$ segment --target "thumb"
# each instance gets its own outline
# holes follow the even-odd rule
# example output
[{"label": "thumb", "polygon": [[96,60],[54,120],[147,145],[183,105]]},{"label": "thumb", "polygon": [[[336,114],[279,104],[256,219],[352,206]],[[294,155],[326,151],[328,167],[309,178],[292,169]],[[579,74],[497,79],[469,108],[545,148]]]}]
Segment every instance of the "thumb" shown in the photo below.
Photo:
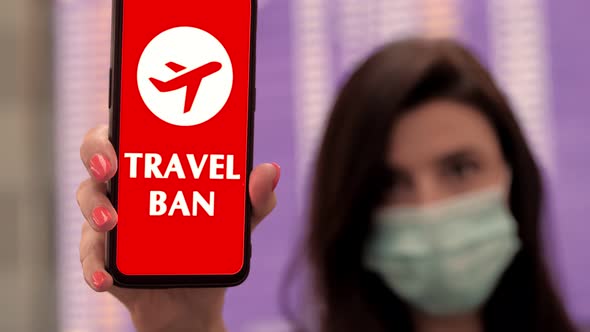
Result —
[{"label": "thumb", "polygon": [[274,190],[279,182],[281,170],[280,166],[275,163],[266,163],[258,166],[252,171],[250,176],[249,191],[253,209],[252,219],[251,221],[253,229],[274,209],[277,203],[277,199]]}]

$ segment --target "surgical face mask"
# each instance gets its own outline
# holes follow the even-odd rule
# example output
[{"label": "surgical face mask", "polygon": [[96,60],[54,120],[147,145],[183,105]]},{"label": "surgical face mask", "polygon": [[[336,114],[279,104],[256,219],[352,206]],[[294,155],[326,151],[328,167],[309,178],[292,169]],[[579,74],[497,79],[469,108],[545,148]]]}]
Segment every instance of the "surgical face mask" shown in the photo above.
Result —
[{"label": "surgical face mask", "polygon": [[391,208],[378,211],[375,216],[374,225],[366,250],[365,267],[374,272],[397,294],[415,309],[437,316],[471,312],[480,308],[492,294],[499,280],[519,250],[520,244],[514,219],[507,207],[506,192],[502,187],[471,194],[423,208]]}]

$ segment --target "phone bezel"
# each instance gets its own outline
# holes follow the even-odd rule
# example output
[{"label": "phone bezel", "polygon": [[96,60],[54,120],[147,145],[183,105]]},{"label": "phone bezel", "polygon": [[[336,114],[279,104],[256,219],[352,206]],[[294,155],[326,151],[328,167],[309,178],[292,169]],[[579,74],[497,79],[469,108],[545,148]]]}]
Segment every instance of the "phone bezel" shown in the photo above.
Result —
[{"label": "phone bezel", "polygon": [[[113,277],[115,286],[126,288],[173,288],[196,287],[229,287],[238,285],[244,282],[249,274],[251,251],[251,231],[250,218],[252,214],[252,207],[248,191],[246,194],[245,214],[244,262],[243,267],[238,273],[231,275],[125,275],[117,268],[116,261],[117,245],[116,247],[117,227],[107,233],[106,239],[105,268]],[[121,78],[122,42],[123,14],[123,0],[113,0],[112,11],[111,54],[111,64],[109,72],[109,137],[118,157],[119,151]],[[247,165],[246,188],[249,188],[249,178],[253,165],[253,137],[256,91],[255,84],[256,62],[257,10],[257,0],[251,0],[251,6],[249,92],[248,110]],[[118,171],[108,184],[107,194],[116,210],[118,205]]]}]

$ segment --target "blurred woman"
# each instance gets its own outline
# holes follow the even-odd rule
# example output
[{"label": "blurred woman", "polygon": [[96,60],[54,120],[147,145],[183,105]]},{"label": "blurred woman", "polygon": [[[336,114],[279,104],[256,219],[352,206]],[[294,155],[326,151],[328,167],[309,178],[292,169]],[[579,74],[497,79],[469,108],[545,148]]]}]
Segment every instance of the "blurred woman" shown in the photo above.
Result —
[{"label": "blurred woman", "polygon": [[[550,280],[543,258],[539,230],[542,207],[542,183],[538,168],[507,101],[487,72],[466,49],[452,41],[412,39],[389,44],[374,54],[356,70],[341,90],[332,111],[319,153],[311,201],[309,232],[305,246],[311,268],[313,292],[319,313],[318,329],[324,332],[371,331],[467,332],[486,331],[575,331]],[[224,331],[222,315],[224,290],[133,290],[112,288],[112,279],[104,270],[104,233],[116,225],[116,213],[104,195],[104,182],[116,172],[116,156],[103,128],[91,132],[82,146],[82,159],[93,177],[81,186],[78,197],[82,211],[89,223],[84,227],[81,246],[85,279],[97,291],[110,291],[128,307],[139,331]],[[272,192],[280,174],[280,168],[265,163],[252,172],[250,192],[255,210],[255,224],[271,211],[276,201]],[[109,219],[100,225],[91,217],[98,207],[108,211]]]},{"label": "blurred woman", "polygon": [[542,254],[540,227],[543,188],[539,170],[506,99],[482,65],[464,48],[452,41],[413,39],[390,44],[369,58],[352,76],[342,89],[333,109],[319,153],[311,203],[310,231],[307,245],[315,289],[324,312],[320,314],[323,331],[574,331],[550,280]]}]

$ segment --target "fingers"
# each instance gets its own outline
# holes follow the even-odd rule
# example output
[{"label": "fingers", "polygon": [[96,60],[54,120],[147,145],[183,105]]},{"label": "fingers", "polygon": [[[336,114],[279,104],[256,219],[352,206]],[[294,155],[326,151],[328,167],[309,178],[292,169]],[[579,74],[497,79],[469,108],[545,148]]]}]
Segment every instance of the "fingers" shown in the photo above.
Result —
[{"label": "fingers", "polygon": [[117,169],[117,157],[114,149],[108,138],[108,126],[102,125],[90,130],[86,135],[80,149],[80,156],[82,161],[92,178],[99,182],[104,182],[113,177]]},{"label": "fingers", "polygon": [[114,228],[117,222],[117,214],[110,201],[105,194],[106,190],[106,184],[96,182],[90,179],[89,179],[81,183],[76,194],[78,204],[82,213],[89,224],[95,231],[102,232],[106,232]]},{"label": "fingers", "polygon": [[108,291],[113,286],[113,278],[108,274],[104,268],[105,254],[105,237],[104,233],[100,233],[93,230],[87,222],[82,225],[82,235],[80,245],[80,260],[82,267],[84,278],[87,284],[94,290],[98,292]]},{"label": "fingers", "polygon": [[253,208],[252,225],[252,230],[273,210],[277,203],[277,199],[274,191],[280,179],[280,165],[276,164],[264,164],[260,165],[253,170],[250,176],[249,192]]}]

